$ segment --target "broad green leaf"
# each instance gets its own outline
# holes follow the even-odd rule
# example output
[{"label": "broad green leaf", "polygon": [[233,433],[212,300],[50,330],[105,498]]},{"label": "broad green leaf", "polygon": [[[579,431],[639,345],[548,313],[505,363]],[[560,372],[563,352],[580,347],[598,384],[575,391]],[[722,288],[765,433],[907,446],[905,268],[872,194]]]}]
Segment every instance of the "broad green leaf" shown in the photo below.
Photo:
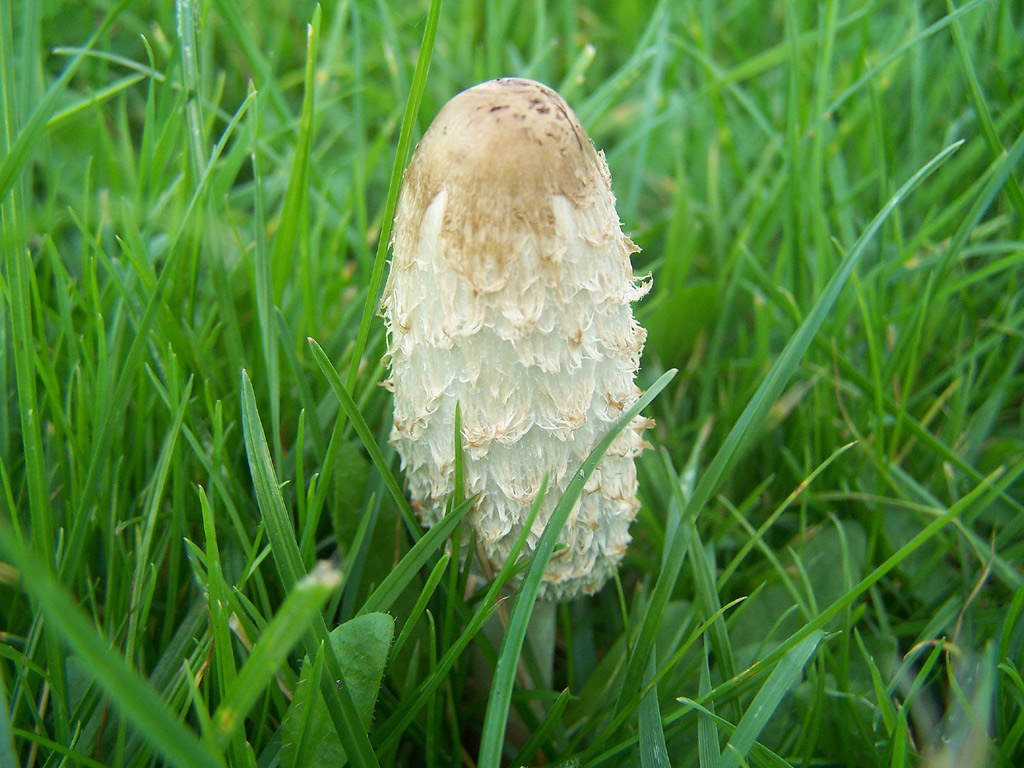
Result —
[{"label": "broad green leaf", "polygon": [[[334,629],[329,635],[331,645],[340,663],[343,676],[363,726],[369,727],[394,632],[394,620],[389,614],[371,613],[359,616]],[[324,766],[339,767],[347,763],[347,755],[327,713],[325,702],[313,679],[314,665],[307,657],[304,661],[294,696],[282,722],[280,763],[283,768]],[[304,718],[308,718],[308,736],[304,737],[305,749],[297,752]]]}]

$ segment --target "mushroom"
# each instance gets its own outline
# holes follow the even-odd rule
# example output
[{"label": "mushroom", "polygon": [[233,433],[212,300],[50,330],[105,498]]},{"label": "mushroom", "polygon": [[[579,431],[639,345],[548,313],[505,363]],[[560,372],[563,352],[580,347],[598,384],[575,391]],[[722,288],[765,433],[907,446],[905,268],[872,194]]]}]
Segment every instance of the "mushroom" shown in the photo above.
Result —
[{"label": "mushroom", "polygon": [[[631,304],[649,292],[650,280],[634,278],[629,255],[639,250],[621,230],[604,153],[596,150],[570,107],[554,90],[531,80],[502,77],[456,94],[440,111],[419,144],[407,170],[396,213],[392,261],[381,307],[388,331],[388,388],[394,392],[394,424],[390,439],[400,455],[414,509],[425,526],[439,521],[454,483],[454,430],[456,403],[460,404],[466,492],[480,495],[468,518],[490,568],[500,569],[523,526],[546,474],[550,484],[524,550],[533,551],[557,500],[579,466],[617,418],[641,396],[635,381],[646,333],[633,316]],[[588,481],[560,537],[563,547],[550,560],[539,595],[541,600],[563,600],[600,590],[622,558],[630,540],[628,529],[638,510],[635,458],[647,445],[641,433],[654,422],[638,416],[620,433]]]}]

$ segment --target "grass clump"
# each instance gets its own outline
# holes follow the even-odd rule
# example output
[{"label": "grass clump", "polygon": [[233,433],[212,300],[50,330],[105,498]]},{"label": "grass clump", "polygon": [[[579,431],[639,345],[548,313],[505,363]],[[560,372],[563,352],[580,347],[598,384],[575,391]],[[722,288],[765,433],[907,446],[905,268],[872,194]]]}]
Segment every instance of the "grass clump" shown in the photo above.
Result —
[{"label": "grass clump", "polygon": [[[0,4],[0,663],[0,764],[109,766],[444,765],[912,766],[1018,766],[1024,758],[1024,430],[1024,201],[1020,171],[1024,145],[1024,16],[1012,0],[956,2],[626,3],[303,3],[123,2]],[[636,270],[653,272],[654,292],[636,310],[650,331],[643,369],[657,448],[639,460],[643,505],[620,579],[597,597],[559,606],[553,689],[531,691],[515,683],[519,643],[496,648],[479,629],[506,608],[520,638],[530,610],[497,602],[501,584],[532,566],[520,563],[480,586],[445,551],[469,505],[455,503],[444,525],[423,533],[415,523],[388,440],[390,405],[382,381],[383,328],[374,316],[401,168],[432,115],[456,90],[505,73],[545,80],[568,99],[609,162],[625,228],[643,248]],[[501,695],[473,695],[480,666],[500,669]],[[508,709],[526,734],[503,737]]]}]

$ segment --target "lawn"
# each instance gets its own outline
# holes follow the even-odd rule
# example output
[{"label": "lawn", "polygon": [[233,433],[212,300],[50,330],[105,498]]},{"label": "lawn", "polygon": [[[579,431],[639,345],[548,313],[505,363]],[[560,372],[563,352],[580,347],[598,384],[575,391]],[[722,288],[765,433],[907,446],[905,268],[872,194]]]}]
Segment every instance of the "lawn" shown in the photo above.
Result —
[{"label": "lawn", "polygon": [[[0,767],[440,766],[946,766],[1018,768],[1024,761],[1024,9],[1016,0],[480,1],[83,0],[0,1]],[[556,605],[553,642],[542,648],[528,625],[542,556],[511,563],[489,580],[458,558],[470,502],[453,493],[450,513],[428,533],[416,524],[390,434],[393,396],[384,388],[386,331],[378,312],[401,173],[434,115],[457,91],[503,74],[534,78],[560,91],[608,161],[623,229],[641,248],[632,265],[654,285],[634,311],[648,333],[639,379],[652,447],[638,459],[640,508],[623,566],[599,594]],[[555,659],[550,686],[535,681],[545,652]]]}]

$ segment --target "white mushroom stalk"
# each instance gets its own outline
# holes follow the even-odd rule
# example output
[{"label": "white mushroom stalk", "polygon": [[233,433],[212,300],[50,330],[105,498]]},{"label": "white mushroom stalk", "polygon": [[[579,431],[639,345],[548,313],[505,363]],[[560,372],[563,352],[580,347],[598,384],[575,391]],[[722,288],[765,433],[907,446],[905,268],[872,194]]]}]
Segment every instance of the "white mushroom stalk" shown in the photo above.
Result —
[{"label": "white mushroom stalk", "polygon": [[[441,110],[420,142],[405,176],[396,214],[391,268],[381,307],[388,330],[389,387],[395,396],[393,442],[400,454],[414,508],[425,526],[439,521],[454,483],[454,428],[456,403],[460,403],[466,492],[480,496],[468,518],[492,568],[500,568],[520,532],[547,473],[550,484],[536,521],[527,538],[526,552],[532,552],[557,500],[579,466],[617,418],[641,396],[635,381],[646,333],[633,317],[631,303],[646,295],[651,283],[634,277],[629,256],[639,250],[621,230],[604,154],[596,150],[569,105],[549,87],[525,79],[498,79],[455,95]],[[540,593],[541,599],[562,600],[600,590],[624,555],[631,537],[627,531],[638,510],[635,458],[646,445],[641,433],[654,422],[638,416],[616,439],[587,484],[561,535],[566,547],[551,558]]]}]

